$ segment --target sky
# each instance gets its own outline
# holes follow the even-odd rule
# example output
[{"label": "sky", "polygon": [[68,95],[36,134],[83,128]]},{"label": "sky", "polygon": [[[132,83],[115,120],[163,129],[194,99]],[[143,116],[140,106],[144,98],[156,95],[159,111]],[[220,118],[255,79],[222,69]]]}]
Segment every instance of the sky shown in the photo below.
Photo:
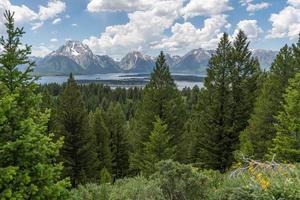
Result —
[{"label": "sky", "polygon": [[[32,45],[32,55],[37,56],[44,56],[61,46],[68,40],[78,40],[88,45],[95,54],[105,54],[117,59],[132,51],[139,51],[151,55],[157,55],[159,51],[163,50],[174,55],[182,55],[188,51],[196,48],[215,49],[219,39],[225,31],[233,38],[241,28],[247,35],[253,49],[263,49],[278,50],[286,44],[291,44],[297,41],[300,30],[300,0],[0,0],[0,14],[7,10],[15,11],[16,26],[24,26],[26,32],[23,42]],[[1,35],[5,34],[4,18],[0,15],[0,31]]]}]

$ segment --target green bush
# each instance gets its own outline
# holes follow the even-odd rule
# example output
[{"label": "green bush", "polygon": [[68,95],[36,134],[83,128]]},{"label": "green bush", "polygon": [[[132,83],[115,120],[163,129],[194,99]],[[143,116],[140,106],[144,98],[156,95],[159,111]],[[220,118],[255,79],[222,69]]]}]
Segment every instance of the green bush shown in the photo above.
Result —
[{"label": "green bush", "polygon": [[116,182],[110,196],[110,199],[115,200],[136,200],[134,199],[143,200],[164,200],[163,196],[162,191],[159,186],[159,183],[155,180],[149,180],[141,176],[137,176],[139,177],[131,178],[127,178],[120,180]]},{"label": "green bush", "polygon": [[157,164],[157,172],[150,178],[156,179],[159,183],[164,195],[166,199],[175,200],[185,200],[183,199],[194,200],[205,199],[207,194],[209,184],[209,180],[206,176],[199,172],[197,168],[195,168],[190,165],[185,165],[169,160],[165,160],[167,161],[162,161]]},{"label": "green bush", "polygon": [[88,184],[84,185],[79,185],[77,189],[74,189],[70,191],[69,199],[72,200],[108,200],[112,189],[112,186],[109,184],[103,184],[99,185],[95,184]]},{"label": "green bush", "polygon": [[133,200],[137,199],[142,200],[164,200],[162,192],[159,186],[157,181],[153,180],[149,180],[143,177],[139,176],[132,178],[127,178],[119,180],[113,185],[109,184],[103,184],[99,185],[93,184],[88,184],[84,186],[80,185],[77,189],[70,190],[70,200]]}]

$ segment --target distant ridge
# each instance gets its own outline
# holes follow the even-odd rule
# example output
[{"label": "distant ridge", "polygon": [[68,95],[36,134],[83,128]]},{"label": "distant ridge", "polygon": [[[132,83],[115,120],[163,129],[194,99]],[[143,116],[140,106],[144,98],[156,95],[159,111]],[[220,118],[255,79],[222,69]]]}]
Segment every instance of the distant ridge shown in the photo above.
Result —
[{"label": "distant ridge", "polygon": [[[106,55],[95,55],[87,45],[79,41],[67,41],[66,43],[43,58],[32,57],[32,59],[36,61],[37,66],[34,72],[41,75],[65,75],[71,72],[75,74],[81,74],[114,73],[118,72],[129,73],[150,73],[154,67],[156,58],[148,55],[145,55],[138,51],[128,52],[119,62]],[[166,60],[170,68],[171,72],[194,74],[194,73],[205,74],[208,62],[215,50],[207,50],[200,48],[198,49],[194,49],[182,56],[166,54]],[[258,58],[263,69],[268,69],[278,53],[277,51],[264,50],[258,49],[260,50],[252,50],[253,56]]]}]

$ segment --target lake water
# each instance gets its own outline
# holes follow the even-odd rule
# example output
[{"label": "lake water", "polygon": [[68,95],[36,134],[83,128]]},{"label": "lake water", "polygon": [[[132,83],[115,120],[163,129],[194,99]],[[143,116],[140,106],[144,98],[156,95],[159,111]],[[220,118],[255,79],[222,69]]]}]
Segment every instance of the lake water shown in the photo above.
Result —
[{"label": "lake water", "polygon": [[[120,87],[124,87],[126,88],[135,86],[142,87],[149,81],[149,74],[124,73],[110,73],[108,74],[104,74],[82,75],[76,75],[74,76],[78,83],[84,84],[93,82],[102,83],[110,86],[113,88]],[[193,87],[196,85],[199,87],[203,87],[203,81],[204,75],[198,75],[182,74],[174,73],[172,75],[178,88],[181,89],[185,87]],[[41,84],[56,83],[61,84],[67,81],[68,76],[41,76],[37,83]]]}]

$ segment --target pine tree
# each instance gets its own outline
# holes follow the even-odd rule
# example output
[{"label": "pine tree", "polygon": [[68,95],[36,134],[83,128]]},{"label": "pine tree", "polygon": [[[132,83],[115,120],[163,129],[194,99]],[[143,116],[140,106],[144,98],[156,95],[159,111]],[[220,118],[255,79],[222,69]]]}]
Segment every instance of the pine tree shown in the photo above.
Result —
[{"label": "pine tree", "polygon": [[277,124],[275,125],[276,135],[273,140],[272,148],[269,149],[269,155],[270,157],[274,155],[276,156],[275,159],[282,162],[300,162],[300,74],[298,73],[295,78],[289,81],[289,85],[284,96],[284,100],[283,111],[279,112],[279,114],[274,118],[277,120]]},{"label": "pine tree", "polygon": [[[232,134],[234,134],[236,139],[235,143],[237,146],[239,142],[238,140],[240,132],[244,130],[248,124],[248,121],[253,110],[254,105],[257,95],[258,91],[259,79],[261,72],[260,73],[259,63],[257,59],[252,57],[252,53],[249,49],[250,42],[247,41],[247,37],[244,32],[240,30],[235,39],[233,43],[233,47],[232,51],[231,60],[232,65],[230,74],[231,78],[231,90],[232,95],[231,118],[231,124]],[[234,145],[232,151],[236,150],[239,147]]]},{"label": "pine tree", "polygon": [[100,174],[100,183],[102,184],[111,183],[112,181],[111,175],[109,171],[104,167],[101,171]]},{"label": "pine tree", "polygon": [[292,49],[285,45],[280,51],[273,63],[271,67],[270,71],[264,81],[258,97],[255,103],[253,114],[251,116],[248,127],[242,133],[240,137],[241,145],[241,151],[248,156],[252,156],[256,159],[263,159],[266,154],[269,147],[271,146],[272,140],[274,138],[276,131],[273,124],[277,122],[274,116],[278,115],[278,112],[282,111],[282,107],[280,103],[283,101],[283,94],[286,88],[288,83],[288,79],[292,78],[299,69],[299,65],[295,65],[294,55]]},{"label": "pine tree", "polygon": [[96,139],[96,145],[98,157],[99,162],[100,160],[99,172],[104,168],[110,172],[112,169],[112,157],[110,147],[110,137],[109,132],[105,124],[103,117],[102,111],[98,108],[97,108],[93,116],[91,126],[91,130]]},{"label": "pine tree", "polygon": [[198,121],[199,123],[197,143],[195,145],[194,156],[194,162],[201,166],[206,168],[217,169],[221,171],[225,171],[233,160],[232,151],[232,147],[235,143],[236,138],[232,135],[231,126],[231,107],[232,103],[231,92],[231,79],[230,75],[232,63],[231,62],[231,57],[232,47],[227,35],[225,32],[219,43],[215,53],[210,60],[207,71],[207,77],[204,84],[205,89],[201,91],[201,97],[199,103],[200,111],[199,115],[200,119]]},{"label": "pine tree", "polygon": [[115,178],[119,178],[123,177],[127,174],[129,166],[129,147],[127,135],[126,124],[127,122],[124,114],[120,104],[119,103],[115,104],[111,103],[107,111],[106,116],[106,122],[110,135],[111,141],[110,146],[112,154],[112,174]]},{"label": "pine tree", "polygon": [[145,142],[144,145],[144,150],[145,154],[144,155],[142,172],[149,175],[150,174],[154,172],[153,164],[163,160],[173,159],[175,156],[175,146],[171,146],[170,144],[171,138],[167,131],[167,125],[163,123],[163,122],[158,116],[155,122],[154,121],[154,126],[153,130],[150,134],[149,139],[149,141]]},{"label": "pine tree", "polygon": [[[66,189],[68,183],[67,179],[61,180],[62,165],[56,162],[59,151],[62,145],[62,138],[54,142],[53,134],[48,134],[47,129],[47,123],[49,119],[49,112],[43,112],[41,108],[41,96],[36,93],[37,86],[30,74],[34,66],[34,62],[29,61],[28,56],[31,52],[31,47],[27,45],[22,49],[21,37],[24,33],[23,29],[15,28],[14,21],[14,14],[6,10],[4,17],[8,20],[5,25],[7,29],[7,40],[2,35],[0,42],[4,49],[0,56],[0,156],[0,199],[65,199]],[[26,66],[26,70],[22,72],[17,69],[20,64]]]},{"label": "pine tree", "polygon": [[156,65],[151,75],[150,82],[146,85],[136,112],[131,133],[132,143],[134,152],[132,153],[131,160],[131,167],[138,170],[141,169],[140,165],[143,159],[144,152],[142,144],[149,140],[149,136],[153,128],[153,123],[156,117],[157,116],[163,120],[167,125],[171,140],[171,145],[177,147],[175,159],[180,161],[184,155],[182,155],[181,146],[182,137],[185,120],[185,111],[183,101],[171,75],[163,53],[161,52],[156,62]]},{"label": "pine tree", "polygon": [[84,183],[88,181],[93,181],[95,178],[95,174],[99,165],[97,157],[97,151],[95,147],[95,142],[96,140],[94,136],[88,129],[88,117],[83,102],[80,92],[72,74],[70,74],[67,84],[63,93],[60,98],[60,100],[57,111],[56,123],[55,125],[57,128],[56,132],[58,136],[64,136],[64,144],[62,149],[60,153],[64,164],[64,176],[70,177],[73,188],[74,187],[81,183]]}]

